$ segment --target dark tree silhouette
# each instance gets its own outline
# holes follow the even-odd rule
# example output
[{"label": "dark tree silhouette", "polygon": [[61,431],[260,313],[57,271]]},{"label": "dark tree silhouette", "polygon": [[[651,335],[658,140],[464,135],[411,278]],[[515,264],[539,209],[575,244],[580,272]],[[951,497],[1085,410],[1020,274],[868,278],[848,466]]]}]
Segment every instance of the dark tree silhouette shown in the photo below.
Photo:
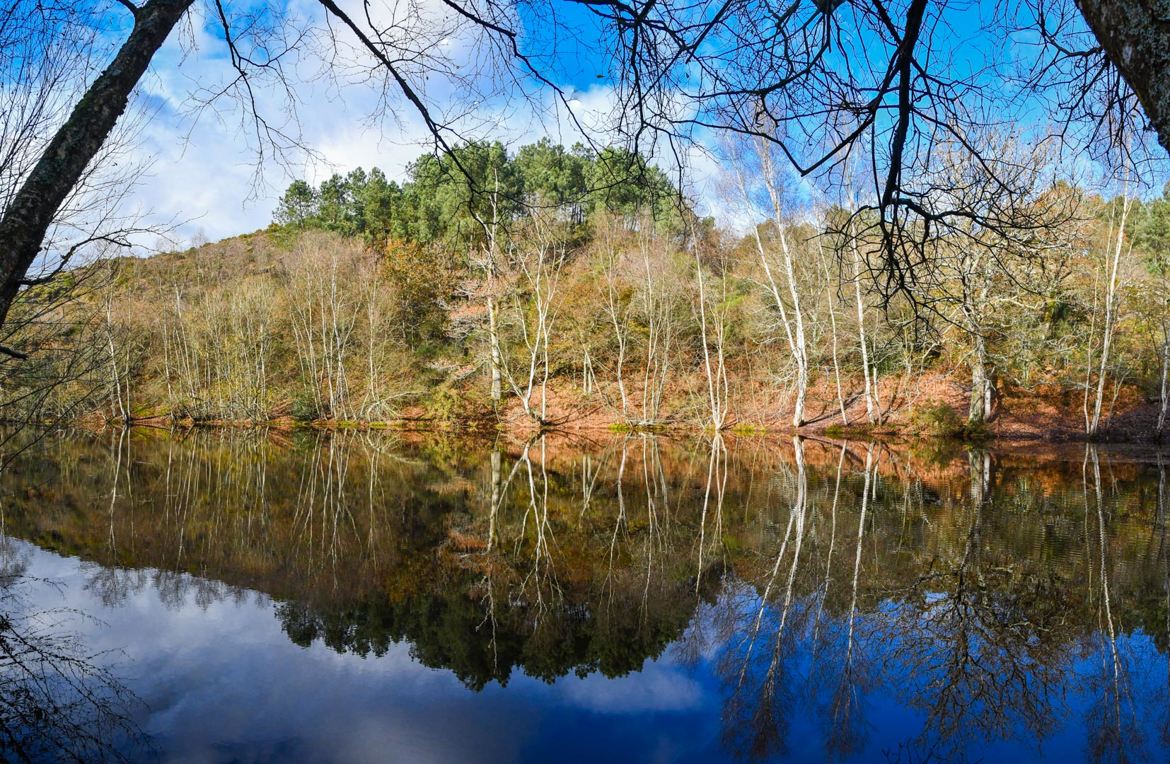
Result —
[{"label": "dark tree silhouette", "polygon": [[179,20],[192,4],[193,0],[153,0],[140,8],[131,7],[135,19],[132,31],[112,62],[93,83],[55,135],[17,192],[4,209],[0,224],[0,322],[6,319],[11,306],[38,254],[45,236],[61,206],[110,135],[127,106],[131,93],[144,74],[151,60]]}]

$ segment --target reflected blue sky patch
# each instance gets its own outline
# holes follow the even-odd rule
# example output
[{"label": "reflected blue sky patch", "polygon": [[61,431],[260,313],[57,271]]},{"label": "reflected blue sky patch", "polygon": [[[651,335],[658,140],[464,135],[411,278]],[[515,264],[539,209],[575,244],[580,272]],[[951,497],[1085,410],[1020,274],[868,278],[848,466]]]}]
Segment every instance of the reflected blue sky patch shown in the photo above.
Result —
[{"label": "reflected blue sky patch", "polygon": [[[493,683],[479,693],[466,689],[449,671],[424,667],[412,658],[409,644],[395,644],[380,658],[337,653],[318,642],[302,648],[286,638],[268,597],[183,575],[182,596],[164,595],[156,571],[135,572],[150,583],[113,606],[104,606],[91,583],[100,566],[47,552],[25,542],[12,541],[12,549],[28,562],[27,576],[37,579],[35,601],[39,607],[65,607],[95,617],[69,620],[91,651],[101,654],[147,706],[138,721],[163,760],[176,762],[379,761],[443,762],[540,760],[585,761],[630,759],[667,762],[726,760],[722,717],[729,688],[713,666],[741,645],[729,643],[683,656],[679,643],[638,672],[617,678],[567,676],[549,684],[517,673],[505,688]],[[1098,646],[1089,645],[1072,668],[1080,680],[1067,700],[1067,716],[1045,739],[969,739],[984,760],[1017,760],[1022,756],[1060,760],[1092,754],[1084,732],[1092,714],[1102,712],[1081,691],[1110,699],[1111,667]],[[903,731],[921,728],[929,714],[893,694],[859,691],[857,760],[917,761],[938,753],[931,738],[907,738]],[[825,758],[826,722],[832,715],[820,690],[833,673],[820,674],[810,651],[799,646],[787,667],[787,680],[796,690],[785,695],[786,736],[776,754],[785,760],[812,761]],[[1134,699],[1165,697],[1165,661],[1148,636],[1138,633],[1117,641],[1126,683],[1121,733],[1149,732],[1127,742],[1150,754],[1164,743],[1154,707],[1144,707]],[[911,667],[882,655],[881,645],[867,644],[867,673],[904,677],[906,691],[920,690]],[[742,590],[736,596],[740,613],[751,612]],[[711,607],[703,607],[695,618],[711,618]]]}]

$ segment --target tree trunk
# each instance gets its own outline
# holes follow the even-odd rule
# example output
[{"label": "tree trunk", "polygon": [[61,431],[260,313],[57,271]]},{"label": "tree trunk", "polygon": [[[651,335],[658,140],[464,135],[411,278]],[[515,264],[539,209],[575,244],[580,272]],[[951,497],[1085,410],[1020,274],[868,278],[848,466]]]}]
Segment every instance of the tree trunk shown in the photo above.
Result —
[{"label": "tree trunk", "polygon": [[498,411],[502,403],[502,375],[501,370],[502,364],[500,342],[497,324],[497,309],[493,297],[489,296],[487,302],[489,326],[491,377],[490,398],[494,409]]},{"label": "tree trunk", "polygon": [[[710,343],[707,326],[708,322],[705,283],[700,253],[696,247],[694,254],[698,287],[699,314],[704,366],[708,389],[711,423],[714,431],[717,435],[724,427],[726,415],[726,378],[724,358],[724,322],[720,316],[716,316],[716,326],[714,327],[717,358],[716,364],[713,366],[709,347]],[[722,294],[720,300],[721,304],[726,302],[726,295]]]},{"label": "tree trunk", "polygon": [[[766,148],[758,150],[763,170],[763,180],[773,206],[774,223],[784,261],[789,297],[792,303],[792,318],[791,322],[769,263],[758,225],[753,230],[758,253],[774,301],[777,307],[796,369],[796,394],[793,406],[792,427],[797,430],[804,425],[804,408],[808,382],[808,358],[804,332],[803,317],[796,280],[792,254],[788,243],[780,194],[774,183],[769,155]],[[744,201],[750,204],[751,196],[741,172],[737,176]]]},{"label": "tree trunk", "polygon": [[1160,437],[1165,431],[1168,417],[1170,413],[1170,330],[1167,330],[1163,340],[1160,393],[1160,410],[1156,430]]},{"label": "tree trunk", "polygon": [[871,425],[879,423],[880,415],[880,407],[877,397],[877,368],[871,368],[865,325],[865,308],[861,288],[863,266],[859,249],[856,242],[856,237],[851,223],[850,232],[850,239],[854,257],[853,283],[857,315],[859,343],[864,381],[864,394],[866,409],[867,423]]},{"label": "tree trunk", "polygon": [[495,533],[495,522],[500,503],[502,463],[502,454],[498,446],[493,447],[490,455],[491,481],[489,527],[487,546],[488,551],[492,551]]},{"label": "tree trunk", "polygon": [[972,506],[978,509],[988,504],[992,497],[992,490],[994,474],[994,464],[989,451],[978,452],[972,451],[967,453],[970,472],[970,494],[972,501]]},{"label": "tree trunk", "polygon": [[837,328],[834,305],[834,296],[831,287],[826,291],[830,318],[831,336],[831,355],[836,385],[837,396],[843,425],[847,426],[849,424],[843,392],[838,354],[838,345]]},{"label": "tree trunk", "polygon": [[981,335],[976,335],[974,357],[971,364],[972,372],[972,383],[969,401],[968,423],[974,425],[984,424],[990,419],[992,404],[994,396],[994,380],[988,369],[985,341]]},{"label": "tree trunk", "polygon": [[499,413],[502,403],[502,354],[498,326],[498,308],[495,299],[497,265],[496,260],[498,241],[497,237],[499,230],[499,181],[498,172],[493,168],[494,189],[491,196],[492,218],[490,226],[485,224],[484,228],[488,242],[486,258],[487,306],[489,329],[491,376],[490,398],[494,410]]},{"label": "tree trunk", "polygon": [[0,218],[0,325],[4,321],[28,271],[39,253],[46,234],[61,205],[72,191],[88,165],[101,148],[127,106],[129,96],[145,72],[152,58],[194,0],[152,0],[136,11],[133,30],[109,66],[93,83],[56,134],[35,166]]},{"label": "tree trunk", "polygon": [[1103,324],[1103,337],[1094,404],[1086,435],[1093,437],[1097,436],[1100,427],[1106,379],[1117,309],[1117,290],[1119,265],[1125,238],[1125,227],[1130,206],[1130,199],[1126,194],[1122,201],[1122,208],[1116,234],[1116,243],[1110,260],[1107,251],[1105,264],[1106,272],[1106,287]]},{"label": "tree trunk", "polygon": [[1146,0],[1077,0],[1077,5],[1110,60],[1114,64],[1138,97],[1163,147],[1170,152],[1170,76],[1170,22],[1165,3]]},{"label": "tree trunk", "polygon": [[605,275],[606,281],[606,310],[615,334],[617,345],[617,354],[615,371],[617,384],[621,402],[621,415],[624,422],[629,420],[629,403],[623,374],[628,334],[628,322],[629,308],[619,316],[617,293],[615,283],[617,276],[617,256],[609,239],[609,234],[607,230]]},{"label": "tree trunk", "polygon": [[117,358],[117,349],[115,341],[112,314],[112,305],[107,297],[105,308],[105,324],[107,340],[107,346],[110,358],[112,386],[111,392],[115,402],[111,406],[111,415],[116,418],[124,425],[129,423],[131,419],[129,411],[129,391],[123,397],[122,374],[119,368]]}]

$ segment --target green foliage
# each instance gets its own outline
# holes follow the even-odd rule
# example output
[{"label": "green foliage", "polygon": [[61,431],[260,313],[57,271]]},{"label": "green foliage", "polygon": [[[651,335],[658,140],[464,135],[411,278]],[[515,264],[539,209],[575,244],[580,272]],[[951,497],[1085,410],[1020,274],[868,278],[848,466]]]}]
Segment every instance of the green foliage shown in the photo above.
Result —
[{"label": "green foliage", "polygon": [[274,223],[282,227],[296,229],[315,228],[350,236],[363,236],[372,242],[382,242],[395,233],[400,233],[402,213],[402,191],[394,182],[388,181],[384,173],[376,168],[367,173],[359,167],[345,176],[335,174],[323,182],[315,189],[303,180],[294,180],[281,198],[274,214]]},{"label": "green foliage", "polygon": [[942,403],[915,409],[911,412],[910,420],[913,430],[919,434],[934,438],[960,440],[974,442],[985,440],[990,434],[985,424],[968,422],[960,418],[959,414],[950,406]]},{"label": "green foliage", "polygon": [[487,403],[479,396],[449,384],[443,384],[431,391],[423,401],[425,416],[435,423],[450,426],[462,424],[474,419],[481,412],[487,410]]},{"label": "green foliage", "polygon": [[482,243],[490,225],[510,226],[533,210],[554,207],[572,226],[583,226],[594,212],[603,210],[621,217],[632,228],[641,217],[652,220],[660,232],[678,234],[683,230],[683,210],[675,184],[642,156],[624,149],[609,147],[596,154],[579,144],[570,150],[544,139],[521,148],[513,158],[501,142],[469,142],[441,155],[423,155],[407,167],[408,180],[400,187],[376,167],[368,172],[359,168],[344,176],[334,174],[315,188],[303,180],[295,180],[283,195],[274,214],[274,224],[290,229],[316,228],[364,239],[377,248],[392,239],[414,244],[439,244],[458,249]]},{"label": "green foliage", "polygon": [[411,216],[410,224],[404,233],[408,240],[423,243],[443,242],[454,245],[480,242],[485,235],[484,227],[495,221],[506,222],[519,213],[523,182],[502,143],[470,142],[443,156],[424,155],[407,169],[411,179],[407,185],[408,211]]},{"label": "green foliage", "polygon": [[304,228],[316,217],[320,205],[320,201],[317,191],[306,182],[298,179],[291,184],[279,201],[274,216],[274,222],[280,225],[298,228]]},{"label": "green foliage", "polygon": [[914,429],[921,433],[936,437],[955,437],[960,433],[963,427],[963,421],[950,405],[939,403],[915,409],[911,414],[911,423]]},{"label": "green foliage", "polygon": [[536,143],[522,147],[517,154],[514,163],[517,173],[523,181],[525,194],[535,201],[551,204],[572,206],[570,215],[574,223],[584,222],[589,175],[593,161],[587,149],[578,144],[569,150],[544,138]]},{"label": "green foliage", "polygon": [[601,151],[587,167],[587,180],[595,196],[594,208],[601,208],[632,221],[643,215],[654,221],[659,232],[676,234],[682,232],[683,224],[680,200],[675,184],[660,170],[650,165],[645,157],[621,148],[607,147]]},{"label": "green foliage", "polygon": [[1130,216],[1128,233],[1135,248],[1141,252],[1147,268],[1151,273],[1164,277],[1170,277],[1170,182],[1164,188],[1162,197],[1146,203],[1136,202]]},{"label": "green foliage", "polygon": [[299,421],[313,421],[319,419],[322,415],[317,397],[310,390],[302,390],[293,398],[290,409],[290,416]]}]

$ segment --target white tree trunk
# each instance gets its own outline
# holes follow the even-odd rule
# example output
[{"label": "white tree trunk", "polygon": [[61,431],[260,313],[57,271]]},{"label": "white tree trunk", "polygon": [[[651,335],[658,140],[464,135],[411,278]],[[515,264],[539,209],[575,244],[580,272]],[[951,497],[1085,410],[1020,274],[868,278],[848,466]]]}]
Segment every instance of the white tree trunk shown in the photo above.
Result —
[{"label": "white tree trunk", "polygon": [[1160,389],[1160,410],[1156,428],[1156,432],[1160,437],[1165,431],[1170,410],[1170,325],[1164,328],[1164,336],[1162,346],[1161,380]]},{"label": "white tree trunk", "polygon": [[850,236],[852,249],[854,256],[854,267],[853,282],[857,316],[858,335],[864,381],[864,393],[867,422],[872,425],[880,423],[881,414],[877,396],[877,369],[871,367],[868,343],[866,332],[865,309],[861,286],[862,264],[860,252],[851,226]]},{"label": "white tree trunk", "polygon": [[[796,389],[792,419],[793,427],[798,428],[804,425],[804,408],[808,382],[808,364],[803,320],[791,249],[789,245],[779,191],[772,176],[772,165],[767,147],[758,147],[762,170],[762,177],[773,207],[774,222],[780,246],[787,283],[788,296],[791,301],[791,319],[772,270],[758,227],[753,229],[758,254],[767,279],[770,293],[779,313],[796,370]],[[745,203],[751,204],[751,197],[741,171],[737,171],[737,178]]]},{"label": "white tree trunk", "polygon": [[1103,336],[1094,403],[1086,433],[1091,437],[1097,434],[1100,426],[1105,392],[1105,387],[1117,309],[1117,288],[1118,272],[1125,239],[1125,226],[1130,206],[1130,198],[1125,194],[1122,201],[1122,208],[1115,241],[1115,245],[1112,249],[1111,257],[1107,256],[1106,263],[1107,274],[1103,323]]}]

